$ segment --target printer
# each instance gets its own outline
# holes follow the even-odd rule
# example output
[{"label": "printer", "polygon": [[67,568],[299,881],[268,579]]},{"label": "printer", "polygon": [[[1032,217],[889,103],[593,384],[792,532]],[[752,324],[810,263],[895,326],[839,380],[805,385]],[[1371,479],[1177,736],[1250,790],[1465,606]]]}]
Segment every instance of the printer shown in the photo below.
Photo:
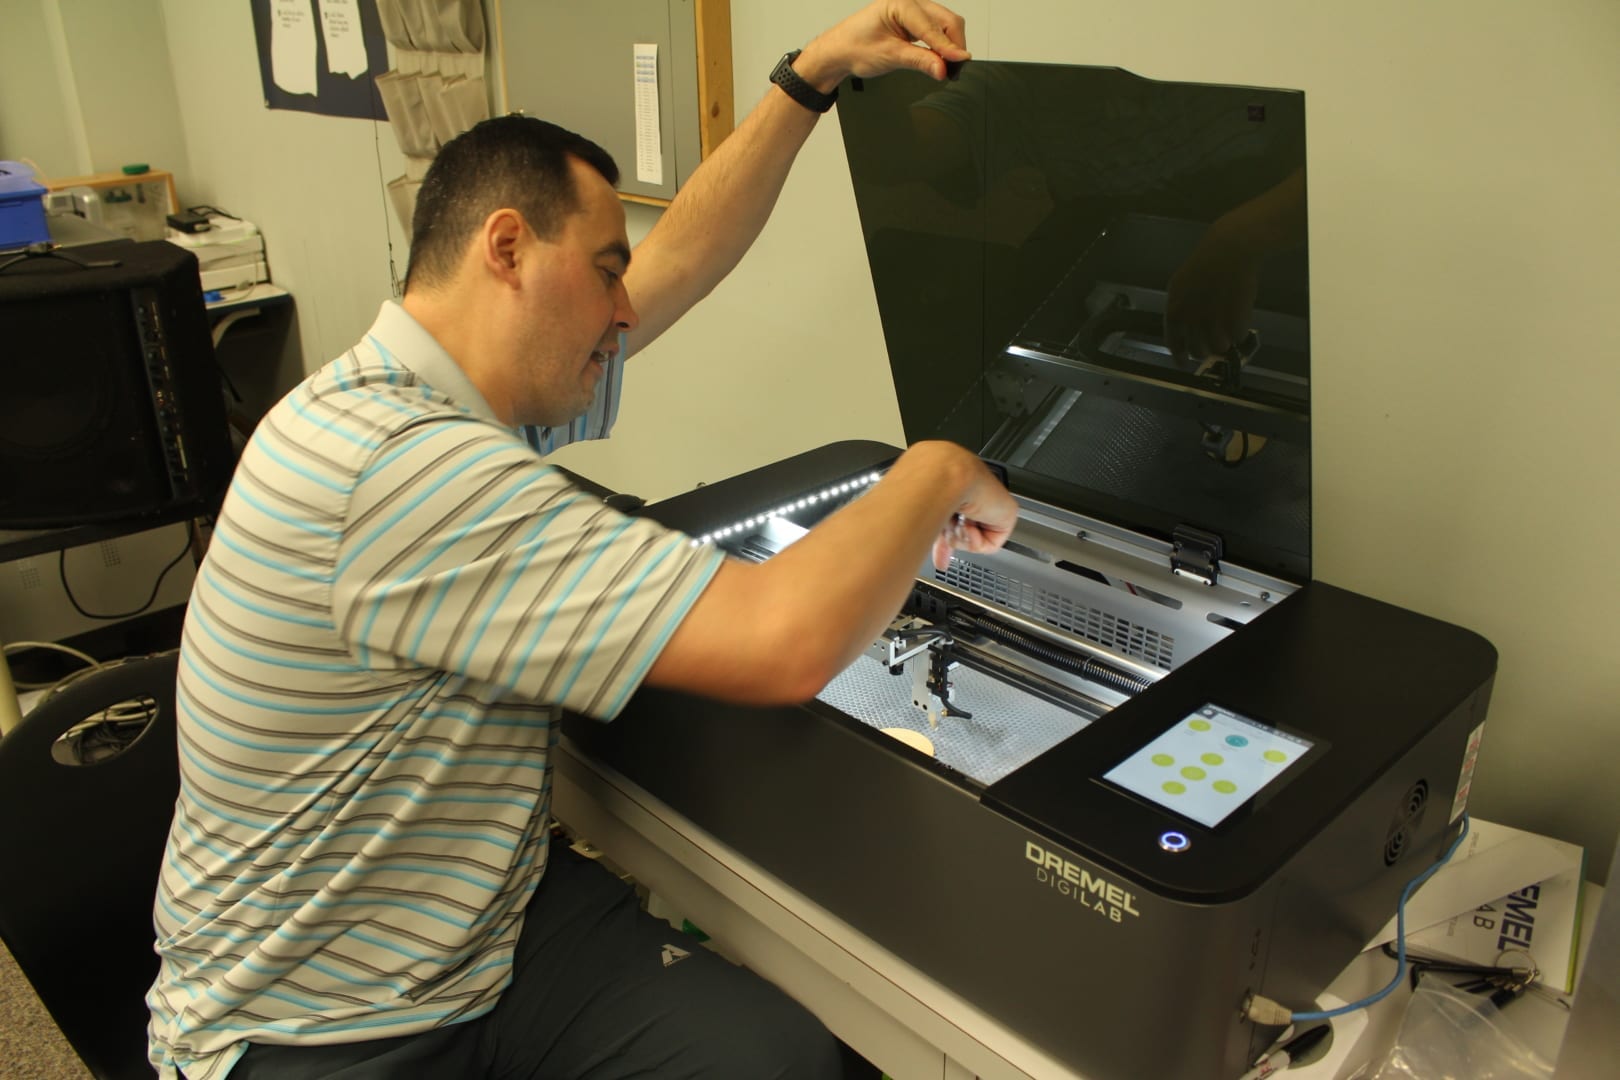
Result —
[{"label": "printer", "polygon": [[[1313,579],[1310,540],[1311,365],[1304,99],[1297,91],[1151,81],[1117,69],[970,61],[944,84],[906,73],[844,85],[837,105],[906,439],[952,438],[999,469],[1020,504],[1020,522],[1003,550],[920,566],[910,598],[883,635],[814,700],[790,708],[742,707],[644,688],[609,725],[569,716],[564,727],[575,748],[624,775],[713,836],[1086,1078],[1235,1079],[1280,1032],[1250,1011],[1257,997],[1303,1012],[1391,917],[1406,885],[1439,859],[1462,830],[1497,657],[1473,632]],[[840,442],[647,506],[643,512],[744,559],[766,560],[875,482],[900,451],[874,442]]]}]

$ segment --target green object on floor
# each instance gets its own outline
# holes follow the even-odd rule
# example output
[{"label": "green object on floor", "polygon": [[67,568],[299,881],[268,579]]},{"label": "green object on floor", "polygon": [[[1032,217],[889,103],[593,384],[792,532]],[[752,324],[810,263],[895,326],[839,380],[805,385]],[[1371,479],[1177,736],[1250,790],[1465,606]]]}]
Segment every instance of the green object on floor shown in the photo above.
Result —
[{"label": "green object on floor", "polygon": [[683,919],[681,926],[682,932],[692,936],[700,942],[709,940],[709,936],[689,920]]}]

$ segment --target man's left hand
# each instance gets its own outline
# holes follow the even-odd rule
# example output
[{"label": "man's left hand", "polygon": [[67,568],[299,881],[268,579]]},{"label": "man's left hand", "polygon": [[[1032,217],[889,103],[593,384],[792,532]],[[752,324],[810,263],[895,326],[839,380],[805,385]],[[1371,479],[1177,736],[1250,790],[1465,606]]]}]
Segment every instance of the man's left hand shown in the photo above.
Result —
[{"label": "man's left hand", "polygon": [[828,93],[847,76],[873,77],[905,67],[919,71],[938,81],[945,78],[947,63],[969,59],[970,55],[965,46],[965,23],[961,16],[930,0],[879,0],[827,30],[806,46],[794,66],[801,78]]}]

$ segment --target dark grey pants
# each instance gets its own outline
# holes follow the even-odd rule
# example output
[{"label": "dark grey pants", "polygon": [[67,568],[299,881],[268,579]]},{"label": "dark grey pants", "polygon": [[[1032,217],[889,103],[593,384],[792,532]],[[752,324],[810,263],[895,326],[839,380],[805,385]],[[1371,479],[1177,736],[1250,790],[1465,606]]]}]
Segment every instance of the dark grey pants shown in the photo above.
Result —
[{"label": "dark grey pants", "polygon": [[417,1035],[332,1046],[279,1046],[252,1044],[230,1074],[230,1080],[382,1080],[386,1078],[548,1078],[588,1080],[682,1077],[750,1080],[842,1077],[847,1053],[816,1018],[768,982],[710,952],[694,940],[641,911],[634,893],[604,869],[558,845],[527,913],[515,956],[513,981],[493,1011],[479,1018]]}]

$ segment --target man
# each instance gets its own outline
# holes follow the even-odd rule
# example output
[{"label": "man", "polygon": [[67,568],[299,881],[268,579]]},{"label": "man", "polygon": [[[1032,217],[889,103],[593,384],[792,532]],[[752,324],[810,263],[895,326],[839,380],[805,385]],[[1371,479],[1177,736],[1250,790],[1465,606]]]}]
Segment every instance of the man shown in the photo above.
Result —
[{"label": "man", "polygon": [[[777,87],[695,175],[631,259],[611,158],[586,140],[537,120],[511,116],[483,123],[442,149],[419,194],[404,302],[386,304],[365,340],[297,388],[267,415],[244,452],[187,612],[179,687],[182,786],[155,909],[162,969],[152,991],[151,1060],[189,1078],[448,1076],[824,1076],[838,1072],[837,1044],[814,1019],[770,985],[702,950],[666,951],[672,932],[636,909],[633,895],[594,865],[548,848],[550,751],[559,706],[608,721],[642,682],[748,703],[804,701],[871,642],[900,605],[925,552],[998,547],[1017,515],[1010,497],[971,454],[948,443],[919,443],[867,494],[764,566],[735,562],[649,521],[626,517],[571,484],[534,451],[579,434],[582,414],[606,427],[603,380],[723,278],[757,234],[816,115]],[[883,0],[817,38],[796,60],[798,75],[820,90],[907,64],[942,77],[944,58],[963,58],[961,20],[923,0]]]}]

